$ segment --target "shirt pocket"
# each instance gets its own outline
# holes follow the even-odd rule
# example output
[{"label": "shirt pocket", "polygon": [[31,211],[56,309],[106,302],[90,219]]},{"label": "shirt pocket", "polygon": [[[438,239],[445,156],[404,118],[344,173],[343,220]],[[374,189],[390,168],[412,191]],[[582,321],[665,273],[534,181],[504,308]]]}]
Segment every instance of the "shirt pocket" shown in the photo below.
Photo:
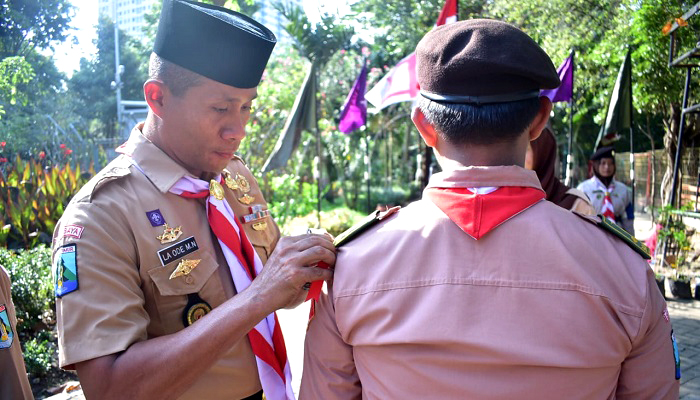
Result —
[{"label": "shirt pocket", "polygon": [[[154,299],[158,315],[154,322],[160,321],[166,334],[174,332],[183,328],[182,315],[189,301],[189,295],[199,293],[201,298],[212,306],[213,299],[208,299],[200,292],[210,292],[205,286],[216,285],[218,289],[223,290],[215,272],[220,267],[215,258],[209,252],[196,252],[164,266],[159,266],[147,271],[154,287]],[[199,260],[197,266],[185,275],[173,278],[169,278],[183,260]]]}]

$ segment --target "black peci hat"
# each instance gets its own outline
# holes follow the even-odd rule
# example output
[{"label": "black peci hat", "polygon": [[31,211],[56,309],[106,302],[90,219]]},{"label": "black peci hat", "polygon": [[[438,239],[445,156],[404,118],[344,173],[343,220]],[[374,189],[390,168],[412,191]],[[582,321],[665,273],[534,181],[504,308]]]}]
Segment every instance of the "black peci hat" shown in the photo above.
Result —
[{"label": "black peci hat", "polygon": [[603,158],[610,158],[614,159],[615,155],[614,147],[610,146],[604,146],[606,147],[601,147],[599,148],[591,155],[590,160],[593,161],[597,161]]},{"label": "black peci hat", "polygon": [[560,81],[557,72],[549,57],[536,42],[518,28],[501,21],[486,19],[472,19],[441,26],[432,30],[420,41],[416,49],[417,75],[423,97],[439,102],[471,104],[503,103],[539,97],[540,89],[551,89],[560,86]]},{"label": "black peci hat", "polygon": [[164,0],[153,51],[160,57],[177,65],[216,81],[239,88],[251,88],[258,85],[270,55],[276,43],[275,35],[263,25],[244,15],[222,7],[186,0]]}]

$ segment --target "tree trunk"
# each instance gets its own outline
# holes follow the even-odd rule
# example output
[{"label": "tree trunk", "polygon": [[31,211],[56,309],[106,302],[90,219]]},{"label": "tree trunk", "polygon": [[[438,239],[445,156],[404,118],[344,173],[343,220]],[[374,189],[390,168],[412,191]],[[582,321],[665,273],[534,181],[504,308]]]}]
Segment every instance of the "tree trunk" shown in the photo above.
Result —
[{"label": "tree trunk", "polygon": [[671,194],[675,156],[678,136],[680,127],[681,107],[680,103],[671,103],[671,113],[669,122],[667,125],[663,140],[664,144],[664,153],[666,160],[666,169],[660,186],[662,203],[664,205],[668,204]]}]

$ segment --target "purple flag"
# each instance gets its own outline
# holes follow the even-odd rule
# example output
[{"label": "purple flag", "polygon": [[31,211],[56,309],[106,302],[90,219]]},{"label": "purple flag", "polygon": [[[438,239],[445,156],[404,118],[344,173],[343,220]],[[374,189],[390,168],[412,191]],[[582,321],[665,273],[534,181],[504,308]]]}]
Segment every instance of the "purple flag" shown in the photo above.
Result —
[{"label": "purple flag", "polygon": [[553,102],[570,101],[573,97],[573,87],[574,65],[573,60],[574,56],[573,51],[570,56],[566,58],[557,70],[561,83],[561,84],[558,88],[549,90],[542,90],[540,95],[548,97]]},{"label": "purple flag", "polygon": [[367,76],[368,71],[365,58],[363,67],[345,103],[343,110],[340,115],[339,130],[347,134],[352,132],[358,129],[366,123],[367,107],[367,102],[365,99],[365,95]]}]

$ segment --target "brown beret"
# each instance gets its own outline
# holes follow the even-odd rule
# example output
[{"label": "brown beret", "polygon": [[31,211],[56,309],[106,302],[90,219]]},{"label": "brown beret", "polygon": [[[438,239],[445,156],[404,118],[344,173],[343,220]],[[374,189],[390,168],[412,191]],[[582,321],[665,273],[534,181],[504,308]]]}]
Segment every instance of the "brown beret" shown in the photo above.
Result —
[{"label": "brown beret", "polygon": [[508,102],[538,97],[540,89],[551,89],[560,86],[560,81],[557,72],[550,58],[533,39],[517,28],[501,21],[485,19],[472,19],[441,26],[434,29],[423,37],[416,48],[417,68],[417,77],[422,96],[435,101],[453,103],[487,104]]}]

